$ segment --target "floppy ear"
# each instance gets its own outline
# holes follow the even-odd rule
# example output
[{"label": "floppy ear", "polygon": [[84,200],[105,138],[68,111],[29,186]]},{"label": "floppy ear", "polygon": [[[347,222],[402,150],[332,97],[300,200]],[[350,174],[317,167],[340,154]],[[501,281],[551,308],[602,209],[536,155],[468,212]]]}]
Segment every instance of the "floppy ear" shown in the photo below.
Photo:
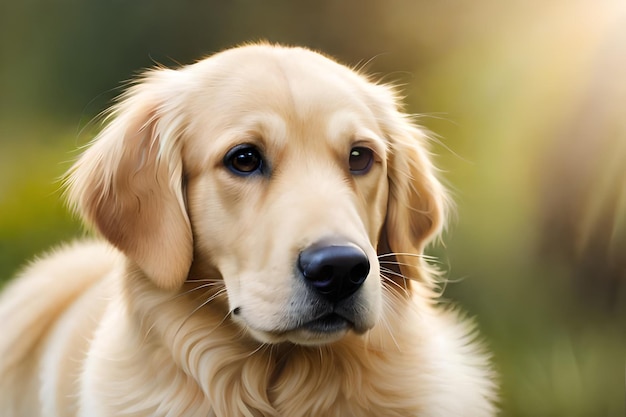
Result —
[{"label": "floppy ear", "polygon": [[426,245],[440,233],[445,222],[448,199],[446,191],[437,178],[427,150],[426,135],[408,120],[407,116],[396,112],[391,122],[387,127],[390,155],[388,163],[389,198],[387,215],[379,249],[380,255],[387,251],[395,254],[399,272],[406,278],[418,280],[426,284],[429,289],[435,286],[432,276],[433,271],[421,256]]},{"label": "floppy ear", "polygon": [[159,69],[150,72],[122,96],[120,103],[111,111],[111,121],[69,171],[66,184],[69,201],[88,224],[93,225],[101,234],[139,266],[161,289],[173,289],[183,284],[188,273],[193,255],[191,226],[186,212],[183,187],[183,166],[181,156],[181,137],[184,127],[177,83],[178,71]]}]

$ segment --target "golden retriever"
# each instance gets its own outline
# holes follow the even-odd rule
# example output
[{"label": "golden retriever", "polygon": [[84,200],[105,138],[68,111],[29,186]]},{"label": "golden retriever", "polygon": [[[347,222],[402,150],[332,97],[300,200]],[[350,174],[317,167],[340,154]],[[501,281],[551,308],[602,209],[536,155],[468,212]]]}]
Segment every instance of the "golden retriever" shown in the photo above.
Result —
[{"label": "golden retriever", "polygon": [[435,271],[424,261],[423,247],[441,231],[448,199],[429,158],[425,136],[399,108],[395,91],[317,53],[301,48],[256,44],[231,49],[177,70],[159,68],[148,72],[122,96],[104,129],[73,166],[67,177],[68,198],[86,222],[105,239],[70,244],[33,263],[4,292],[0,301],[0,413],[3,417],[240,416],[363,416],[494,416],[495,385],[487,354],[475,344],[471,326],[436,303]]}]

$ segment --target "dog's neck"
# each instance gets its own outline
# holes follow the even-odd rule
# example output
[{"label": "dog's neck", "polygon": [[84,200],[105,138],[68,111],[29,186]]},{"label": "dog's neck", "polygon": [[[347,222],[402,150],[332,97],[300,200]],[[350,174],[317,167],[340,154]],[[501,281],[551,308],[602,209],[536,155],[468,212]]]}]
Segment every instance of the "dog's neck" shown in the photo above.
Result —
[{"label": "dog's neck", "polygon": [[[287,343],[271,345],[255,341],[230,319],[226,297],[217,295],[219,289],[214,287],[200,288],[202,281],[190,280],[178,293],[169,293],[159,289],[137,269],[128,272],[125,290],[132,301],[128,315],[129,322],[140,329],[141,338],[136,338],[138,351],[145,351],[147,345],[152,347],[154,357],[172,356],[171,369],[159,371],[173,374],[182,373],[173,381],[186,381],[181,389],[189,390],[191,380],[208,407],[217,415],[249,414],[256,415],[336,415],[343,410],[351,415],[362,415],[354,410],[363,407],[363,415],[371,415],[372,410],[380,409],[380,415],[408,415],[406,407],[395,412],[388,408],[387,396],[399,397],[406,390],[407,400],[415,391],[406,386],[406,376],[397,374],[398,387],[391,386],[390,369],[405,372],[402,366],[388,367],[390,360],[407,361],[406,355],[411,351],[404,341],[389,336],[396,331],[386,326],[404,322],[383,317],[381,323],[365,335],[349,334],[338,342],[321,346],[300,346]],[[367,392],[378,392],[378,395],[362,399],[359,389],[360,383],[368,386]],[[214,297],[212,301],[199,308],[193,308],[194,303],[200,306],[207,297]],[[194,302],[181,302],[180,297],[185,297]],[[158,370],[163,364],[154,364]]]}]

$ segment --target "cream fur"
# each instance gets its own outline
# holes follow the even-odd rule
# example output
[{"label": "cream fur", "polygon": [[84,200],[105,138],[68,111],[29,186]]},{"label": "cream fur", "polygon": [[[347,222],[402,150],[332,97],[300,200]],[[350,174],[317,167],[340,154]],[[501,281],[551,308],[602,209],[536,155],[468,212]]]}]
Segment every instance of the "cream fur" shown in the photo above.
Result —
[{"label": "cream fur", "polygon": [[[454,312],[436,306],[434,271],[422,260],[423,247],[441,231],[448,200],[428,156],[424,134],[398,110],[394,91],[310,50],[266,45],[250,45],[226,51],[179,70],[158,69],[150,72],[124,95],[105,128],[72,169],[68,177],[68,197],[88,224],[93,225],[104,240],[75,242],[33,263],[0,296],[0,321],[4,327],[0,345],[0,415],[9,417],[212,416],[355,416],[485,417],[495,415],[495,385],[487,354],[476,344],[472,327]],[[328,236],[341,236],[365,250],[371,265],[369,276],[355,297],[355,330],[319,334],[303,329],[311,294],[302,284],[294,266],[301,249]],[[267,160],[269,174],[241,177],[229,172],[221,162],[229,149],[243,143],[256,145]],[[369,172],[352,176],[344,162],[353,146],[372,148],[377,158]]]}]

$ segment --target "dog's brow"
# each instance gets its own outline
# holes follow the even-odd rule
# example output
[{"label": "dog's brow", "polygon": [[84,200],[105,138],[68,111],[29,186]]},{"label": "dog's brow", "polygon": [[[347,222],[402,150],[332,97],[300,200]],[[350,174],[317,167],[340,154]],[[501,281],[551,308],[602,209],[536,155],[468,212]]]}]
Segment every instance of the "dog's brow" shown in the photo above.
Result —
[{"label": "dog's brow", "polygon": [[374,131],[376,127],[375,121],[369,114],[359,111],[350,110],[346,111],[335,112],[329,119],[327,126],[327,133],[328,137],[351,137],[376,140],[376,139],[380,140],[379,136]]},{"label": "dog's brow", "polygon": [[245,117],[240,125],[246,127],[249,132],[257,132],[261,137],[268,138],[278,138],[286,136],[287,126],[285,121],[278,113],[268,111],[266,112],[258,112]]},{"label": "dog's brow", "polygon": [[216,147],[218,149],[222,149],[222,153],[234,146],[239,144],[246,143],[251,144],[256,146],[266,153],[268,149],[276,149],[281,147],[280,143],[286,139],[288,127],[284,119],[279,115],[273,112],[254,112],[230,123],[232,127],[224,131]]}]

